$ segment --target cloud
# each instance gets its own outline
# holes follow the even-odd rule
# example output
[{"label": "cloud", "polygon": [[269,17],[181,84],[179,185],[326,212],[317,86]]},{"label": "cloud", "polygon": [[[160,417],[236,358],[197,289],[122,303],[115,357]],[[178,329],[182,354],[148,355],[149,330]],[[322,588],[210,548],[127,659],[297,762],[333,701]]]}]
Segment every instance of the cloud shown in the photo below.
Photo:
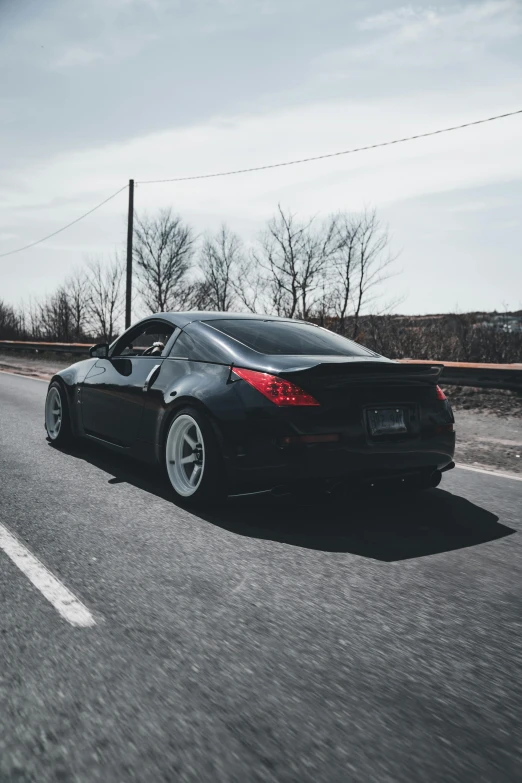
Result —
[{"label": "cloud", "polygon": [[[340,102],[318,103],[262,114],[237,115],[139,137],[122,143],[58,155],[27,170],[4,172],[1,192],[5,225],[8,213],[19,227],[37,213],[38,220],[67,222],[81,212],[82,198],[86,209],[133,177],[136,181],[186,176],[273,163],[351,148],[470,121],[487,114],[518,108],[510,103],[512,94],[520,93],[522,81],[486,91],[431,93],[378,102]],[[367,201],[379,205],[427,194],[522,178],[522,161],[518,152],[522,117],[514,117],[494,123],[395,146],[297,166],[213,180],[138,186],[137,205],[153,209],[170,202],[194,216],[214,214],[217,220],[263,220],[280,200],[295,209],[310,213],[331,211],[341,208],[358,209]],[[118,200],[104,207],[109,213],[122,210]]]},{"label": "cloud", "polygon": [[[486,0],[486,2],[473,2],[466,4],[460,4],[453,8],[431,5],[427,7],[420,7],[404,6],[375,15],[363,18],[357,25],[360,30],[393,30],[402,33],[413,24],[417,26],[419,32],[428,32],[436,28],[458,30],[463,29],[474,35],[473,26],[492,23],[500,21],[505,30],[510,27],[512,21],[517,20],[516,28],[520,31],[519,3],[514,0]],[[481,26],[480,33],[484,32]],[[498,33],[497,29],[494,34]]]},{"label": "cloud", "polygon": [[[386,285],[386,298],[411,293],[402,309],[410,313],[450,309],[457,294],[462,308],[494,308],[518,285],[515,230],[491,219],[491,211],[480,211],[481,187],[511,183],[521,191],[522,161],[519,156],[520,118],[515,117],[479,127],[373,151],[298,166],[218,179],[136,186],[135,206],[139,214],[170,205],[199,232],[216,230],[224,220],[248,241],[256,236],[279,202],[303,216],[376,205],[379,215],[390,222],[394,250],[402,250],[399,265],[404,273]],[[495,112],[495,96],[452,94],[400,102],[315,104],[269,114],[241,115],[143,136],[121,143],[56,156],[27,171],[11,172],[11,188],[3,177],[3,226],[12,236],[2,238],[0,253],[43,236],[87,211],[127,181],[190,175],[298,158],[401,136],[413,131],[441,127],[478,116],[484,98]],[[124,248],[127,203],[125,191],[94,214],[57,237],[16,257],[3,259],[3,291],[8,301],[51,290],[91,255],[109,256],[116,248]],[[477,276],[478,258],[486,271],[494,260],[497,275],[491,280]],[[426,270],[437,270],[436,280],[426,287]],[[475,201],[468,212],[447,209]],[[508,109],[506,93],[496,99]],[[505,213],[505,221],[514,220],[513,209]],[[494,237],[496,248],[487,252]]]},{"label": "cloud", "polygon": [[169,7],[164,0],[92,0],[88,3],[71,0],[65,5],[55,0],[49,0],[47,8],[11,27],[8,39],[0,54],[0,60],[12,68],[14,64],[24,64],[37,57],[40,64],[52,71],[89,67],[113,59],[121,59],[135,56],[165,33],[160,24],[162,16]]},{"label": "cloud", "polygon": [[[46,157],[37,121],[30,145],[34,154],[30,166],[24,153],[5,157],[1,176],[2,231],[0,253],[39,238],[70,222],[125,184],[129,180],[159,179],[254,166],[357,147],[445,127],[520,108],[515,99],[522,94],[522,73],[515,35],[520,35],[522,6],[517,2],[472,2],[465,5],[406,6],[352,20],[341,49],[334,50],[328,32],[313,30],[317,48],[300,42],[306,51],[290,81],[284,80],[288,62],[276,54],[261,76],[244,64],[243,50],[229,53],[237,68],[237,83],[246,84],[247,96],[221,105],[223,113],[209,117],[214,81],[205,94],[202,71],[185,73],[189,91],[170,113],[160,111],[171,92],[155,92],[150,105],[137,103],[136,111],[152,117],[149,125],[120,121],[125,105],[116,79],[98,118],[99,80],[121,72],[133,65],[147,92],[158,77],[152,66],[155,35],[169,41],[158,57],[162,68],[177,62],[162,53],[184,39],[193,49],[196,38],[207,54],[206,40],[217,31],[251,27],[240,39],[253,44],[264,15],[286,13],[286,18],[273,20],[263,32],[293,30],[292,0],[244,3],[240,0],[196,0],[188,5],[168,0],[102,0],[78,5],[70,0],[74,11],[47,17],[47,28],[33,20],[21,37],[10,37],[10,69],[25,68],[34,48],[46,67],[52,67],[60,84],[80,85],[65,118],[52,106],[18,95],[1,105],[4,116],[15,119],[17,101],[23,99],[35,118],[50,119],[49,132],[59,135],[63,123],[64,146],[75,144],[78,149]],[[492,211],[482,206],[487,188],[499,188],[509,205],[508,182],[520,193],[522,172],[519,144],[522,116],[474,128],[362,153],[298,166],[219,179],[136,186],[137,211],[171,206],[200,231],[217,228],[224,220],[248,239],[256,234],[279,202],[304,216],[373,204],[400,234],[398,245],[411,254],[410,276],[428,249],[438,269],[442,253],[451,275],[456,252],[451,243],[466,220],[479,231]],[[14,281],[9,291],[52,286],[88,253],[111,252],[125,237],[126,198],[124,193],[55,239],[3,263]],[[487,224],[497,244],[504,242],[503,263],[515,267],[516,241]],[[487,255],[486,232],[475,242],[471,231],[465,240],[475,253]],[[222,80],[223,96],[233,93],[236,75]],[[83,106],[82,87],[94,87],[92,103]],[[151,51],[133,64],[124,59],[149,47]],[[300,20],[313,10],[311,0],[302,0]],[[230,39],[223,35],[215,40],[224,51]],[[462,245],[458,252],[459,270],[467,248]],[[114,143],[97,144],[92,138],[115,139]],[[444,245],[450,217],[452,238]],[[203,54],[197,62],[213,62]],[[471,280],[475,260],[469,259]]]},{"label": "cloud", "polygon": [[52,68],[61,69],[89,65],[96,61],[103,60],[107,55],[98,50],[79,46],[74,46],[66,49],[52,64]]},{"label": "cloud", "polygon": [[[41,46],[41,41],[45,41],[47,49],[53,53],[47,67],[56,71],[93,66],[99,63],[132,58],[160,40],[169,38],[175,46],[175,40],[191,35],[194,39],[239,30],[254,24],[256,19],[280,13],[281,5],[277,0],[252,0],[246,4],[243,0],[192,0],[188,8],[181,0],[92,0],[88,4],[71,0],[66,10],[52,6],[48,16],[35,20],[11,33],[10,56],[14,56],[21,43],[25,50]],[[293,3],[297,0],[286,0],[286,11]]]},{"label": "cloud", "polygon": [[357,26],[359,30],[387,30],[403,26],[405,24],[409,24],[413,21],[418,21],[423,17],[429,21],[436,17],[435,11],[421,9],[417,10],[410,6],[405,7],[401,7],[375,15],[365,17],[358,22]]},{"label": "cloud", "polygon": [[414,7],[406,6],[361,19],[356,26],[366,38],[363,43],[338,50],[329,54],[324,60],[332,66],[352,66],[356,64],[367,63],[375,67],[396,68],[407,65],[418,67],[446,67],[452,62],[462,62],[479,56],[494,44],[516,39],[522,32],[522,7],[517,0],[499,0],[499,2],[489,2],[463,4],[452,8],[445,6]]},{"label": "cloud", "polygon": [[68,47],[55,59],[49,64],[52,69],[60,70],[77,67],[88,66],[101,61],[129,59],[137,55],[160,38],[160,34],[150,33],[146,34],[128,31],[124,34],[118,35],[107,34],[98,38],[96,48],[77,46]]}]

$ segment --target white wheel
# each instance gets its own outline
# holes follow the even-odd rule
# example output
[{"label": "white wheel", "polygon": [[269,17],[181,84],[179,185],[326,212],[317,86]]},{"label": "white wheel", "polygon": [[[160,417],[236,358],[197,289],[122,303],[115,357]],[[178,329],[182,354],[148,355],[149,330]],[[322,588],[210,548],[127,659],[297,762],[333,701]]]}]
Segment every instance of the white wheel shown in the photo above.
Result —
[{"label": "white wheel", "polygon": [[63,412],[62,402],[60,392],[56,386],[52,386],[49,391],[46,399],[45,412],[45,423],[47,432],[50,439],[54,441],[59,437],[62,428]]},{"label": "white wheel", "polygon": [[199,425],[191,415],[185,413],[180,415],[173,421],[167,438],[165,454],[167,472],[172,486],[176,493],[185,498],[191,497],[199,489],[205,470],[205,445]]}]

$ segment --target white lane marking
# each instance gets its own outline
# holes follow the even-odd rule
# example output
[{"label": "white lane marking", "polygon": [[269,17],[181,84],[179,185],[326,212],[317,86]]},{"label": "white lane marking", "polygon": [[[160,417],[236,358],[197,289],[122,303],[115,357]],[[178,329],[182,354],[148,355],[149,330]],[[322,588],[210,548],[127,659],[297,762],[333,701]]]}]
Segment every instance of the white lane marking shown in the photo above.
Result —
[{"label": "white lane marking", "polygon": [[518,481],[522,481],[522,476],[518,476],[511,474],[500,472],[501,471],[488,470],[471,466],[466,465],[460,464],[456,464],[456,468],[467,470],[484,474],[513,480]]},{"label": "white lane marking", "polygon": [[48,384],[50,380],[46,379],[28,375],[21,373],[12,372],[5,370],[0,370],[0,374],[1,373],[9,375],[20,378],[20,377],[32,380],[43,382]]},{"label": "white lane marking", "polygon": [[0,522],[0,547],[59,613],[65,619],[72,625],[82,627],[90,627],[96,624],[95,620],[92,614],[70,590],[66,587],[8,530]]}]

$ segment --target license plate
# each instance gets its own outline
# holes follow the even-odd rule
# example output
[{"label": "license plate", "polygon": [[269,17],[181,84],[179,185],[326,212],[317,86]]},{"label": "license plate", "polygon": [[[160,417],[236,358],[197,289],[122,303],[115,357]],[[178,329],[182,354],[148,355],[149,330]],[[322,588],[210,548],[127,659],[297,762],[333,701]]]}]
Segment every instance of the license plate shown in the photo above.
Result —
[{"label": "license plate", "polygon": [[407,431],[403,409],[377,409],[367,411],[368,421],[371,435],[382,435],[406,433]]}]

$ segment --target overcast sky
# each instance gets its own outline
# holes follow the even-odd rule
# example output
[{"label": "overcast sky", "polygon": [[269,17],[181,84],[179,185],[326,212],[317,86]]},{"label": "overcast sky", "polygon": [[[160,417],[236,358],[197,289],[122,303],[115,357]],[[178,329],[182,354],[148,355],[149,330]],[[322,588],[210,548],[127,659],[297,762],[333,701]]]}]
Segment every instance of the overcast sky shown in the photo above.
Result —
[{"label": "overcast sky", "polygon": [[[128,181],[185,176],[318,155],[436,129],[522,108],[522,0],[401,4],[387,0],[36,0],[0,0],[0,254],[39,238],[79,216]],[[199,182],[140,185],[136,191],[136,210],[151,212],[169,204],[200,232],[216,229],[224,220],[247,240],[255,237],[279,203],[304,216],[374,206],[390,230],[398,274],[383,289],[383,300],[404,297],[399,311],[411,313],[522,308],[522,119],[521,115],[473,128],[369,152],[282,169]],[[12,303],[49,292],[88,257],[124,248],[127,194],[123,193],[100,210],[62,234],[32,249],[0,260],[0,297]]]}]

